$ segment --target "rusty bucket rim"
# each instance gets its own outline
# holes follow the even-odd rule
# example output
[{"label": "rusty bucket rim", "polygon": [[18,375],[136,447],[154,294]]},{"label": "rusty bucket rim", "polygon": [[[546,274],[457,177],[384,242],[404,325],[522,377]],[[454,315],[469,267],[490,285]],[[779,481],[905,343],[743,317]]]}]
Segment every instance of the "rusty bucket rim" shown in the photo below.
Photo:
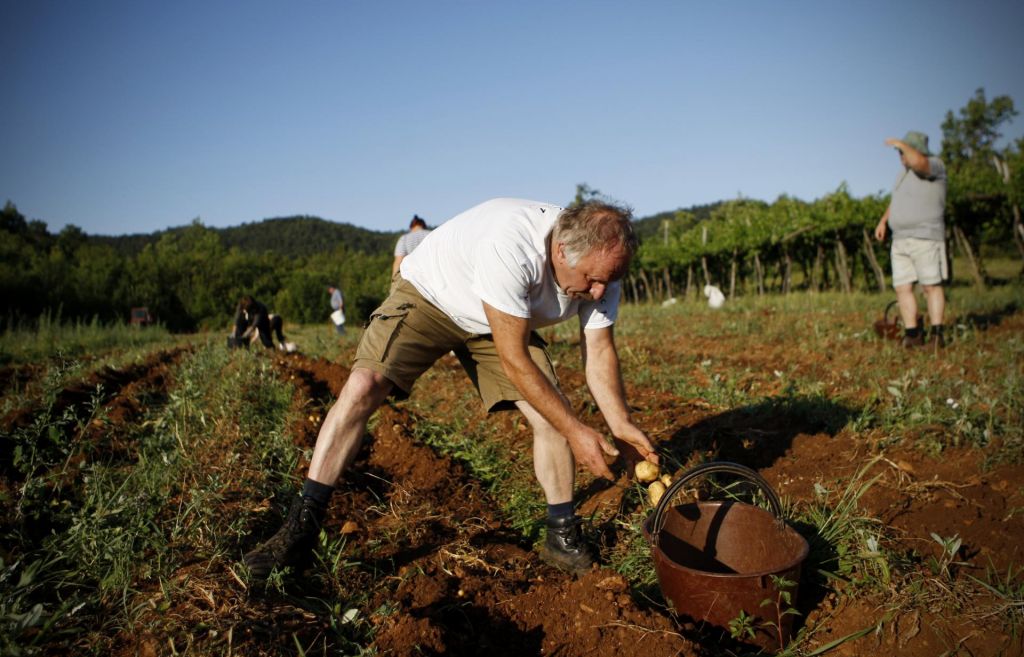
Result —
[{"label": "rusty bucket rim", "polygon": [[[653,552],[660,554],[660,561],[669,567],[704,577],[709,577],[725,579],[757,578],[791,570],[802,566],[809,554],[810,547],[807,539],[787,523],[783,523],[780,528],[780,532],[787,532],[798,538],[800,547],[799,556],[780,566],[760,571],[740,573],[722,573],[702,570],[683,565],[673,559],[661,548],[660,543],[653,540],[649,527],[652,517],[648,517],[642,524],[642,531]],[[713,500],[688,503],[676,506],[671,508],[700,507],[718,507],[724,504],[735,506],[744,506],[766,514],[775,515],[760,507],[742,502],[729,500]]]},{"label": "rusty bucket rim", "polygon": [[714,473],[727,473],[739,476],[758,487],[765,496],[773,514],[781,526],[786,524],[782,514],[782,507],[781,502],[769,483],[756,471],[746,466],[737,463],[726,461],[712,461],[695,466],[674,481],[663,494],[648,518],[652,524],[651,531],[654,540],[650,541],[652,545],[657,542],[657,537],[662,528],[665,510],[674,496],[680,492],[686,484],[695,479]]}]

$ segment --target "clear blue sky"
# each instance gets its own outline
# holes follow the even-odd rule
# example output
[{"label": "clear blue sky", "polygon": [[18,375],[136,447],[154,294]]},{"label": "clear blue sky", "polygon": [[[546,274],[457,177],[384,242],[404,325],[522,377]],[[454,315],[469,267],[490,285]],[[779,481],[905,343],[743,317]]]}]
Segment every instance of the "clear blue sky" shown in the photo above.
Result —
[{"label": "clear blue sky", "polygon": [[[53,233],[70,223],[92,234],[140,233],[186,224],[198,216],[206,226],[231,226],[277,216],[308,214],[378,230],[402,230],[415,212],[435,224],[486,198],[513,195],[565,204],[581,182],[634,207],[637,217],[742,195],[772,201],[782,192],[812,201],[846,181],[855,197],[888,190],[900,163],[882,141],[912,129],[926,131],[938,151],[945,112],[960,110],[981,86],[989,99],[1006,94],[1024,111],[1024,1],[890,1],[726,2],[559,0],[502,2],[445,0],[294,2],[0,0],[0,203],[10,199],[27,218],[45,221]],[[1024,114],[1004,129],[1005,141],[1024,135]]]}]

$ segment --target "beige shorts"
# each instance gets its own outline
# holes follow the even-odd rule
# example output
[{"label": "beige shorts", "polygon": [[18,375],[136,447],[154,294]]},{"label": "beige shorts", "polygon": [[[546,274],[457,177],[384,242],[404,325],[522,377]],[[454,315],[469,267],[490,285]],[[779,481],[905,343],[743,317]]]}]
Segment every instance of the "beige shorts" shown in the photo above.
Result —
[{"label": "beige shorts", "polygon": [[[416,380],[437,360],[450,352],[454,352],[479,393],[486,409],[492,411],[508,409],[524,397],[506,376],[491,335],[472,334],[461,329],[443,312],[424,298],[413,285],[399,276],[393,282],[389,296],[371,315],[358,345],[353,368],[366,368],[381,374],[395,385],[394,395],[400,398],[408,397]],[[530,332],[529,351],[532,360],[553,385],[558,386],[553,366],[546,352],[546,342],[535,332]]]},{"label": "beige shorts", "polygon": [[948,266],[945,242],[915,238],[901,238],[893,241],[891,249],[892,275],[893,288],[918,282],[924,285],[937,285],[948,279]]}]

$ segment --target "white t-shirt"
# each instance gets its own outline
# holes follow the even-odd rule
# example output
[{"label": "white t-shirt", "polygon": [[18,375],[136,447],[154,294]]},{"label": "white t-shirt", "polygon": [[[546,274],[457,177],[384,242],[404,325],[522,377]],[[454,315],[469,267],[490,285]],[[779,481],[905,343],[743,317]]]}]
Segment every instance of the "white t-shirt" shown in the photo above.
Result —
[{"label": "white t-shirt", "polygon": [[520,199],[499,198],[484,202],[456,216],[433,231],[412,254],[403,259],[400,266],[402,276],[413,284],[421,294],[444,312],[462,329],[473,334],[491,333],[483,307],[482,301],[505,313],[529,320],[529,328],[535,329],[561,322],[576,315],[584,328],[601,328],[612,325],[617,317],[620,289],[619,281],[610,283],[598,302],[571,299],[558,288],[547,253],[547,239],[562,208],[551,204]]}]

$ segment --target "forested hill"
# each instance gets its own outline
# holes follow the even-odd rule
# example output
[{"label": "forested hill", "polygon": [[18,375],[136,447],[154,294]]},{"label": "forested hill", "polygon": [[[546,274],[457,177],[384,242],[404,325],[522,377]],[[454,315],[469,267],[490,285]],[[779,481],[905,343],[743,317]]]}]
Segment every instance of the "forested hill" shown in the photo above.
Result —
[{"label": "forested hill", "polygon": [[[228,248],[236,247],[244,253],[257,253],[271,252],[285,257],[308,256],[332,251],[342,243],[350,250],[373,254],[390,254],[400,232],[384,232],[374,231],[344,223],[333,222],[312,216],[278,217],[227,228],[209,228],[218,233],[224,246]],[[135,256],[148,244],[155,243],[165,234],[187,230],[187,225],[147,234],[136,234],[120,236],[88,236],[90,242],[109,245],[119,253],[126,256]]]},{"label": "forested hill", "polygon": [[[225,228],[209,228],[218,233],[225,248],[237,247],[241,252],[258,254],[268,252],[287,257],[303,257],[333,251],[337,245],[344,244],[349,250],[372,254],[391,254],[400,231],[390,232],[374,231],[349,224],[329,221],[318,217],[301,215],[261,220]],[[92,243],[109,245],[119,254],[130,257],[139,254],[147,244],[156,243],[164,234],[185,231],[187,225],[147,234],[134,234],[118,236],[88,235],[87,240]],[[657,235],[664,219],[672,219],[679,211],[667,211],[635,220],[636,231],[641,240]],[[708,217],[721,202],[680,210],[691,215],[695,223]]]},{"label": "forested hill", "polygon": [[391,254],[400,232],[377,232],[345,223],[338,223],[311,216],[296,216],[283,218],[275,218],[223,229],[219,231],[226,247],[236,247],[243,251],[252,252],[272,251],[284,256],[302,256],[331,251],[339,244],[344,244],[350,250],[373,254],[380,253]]}]

